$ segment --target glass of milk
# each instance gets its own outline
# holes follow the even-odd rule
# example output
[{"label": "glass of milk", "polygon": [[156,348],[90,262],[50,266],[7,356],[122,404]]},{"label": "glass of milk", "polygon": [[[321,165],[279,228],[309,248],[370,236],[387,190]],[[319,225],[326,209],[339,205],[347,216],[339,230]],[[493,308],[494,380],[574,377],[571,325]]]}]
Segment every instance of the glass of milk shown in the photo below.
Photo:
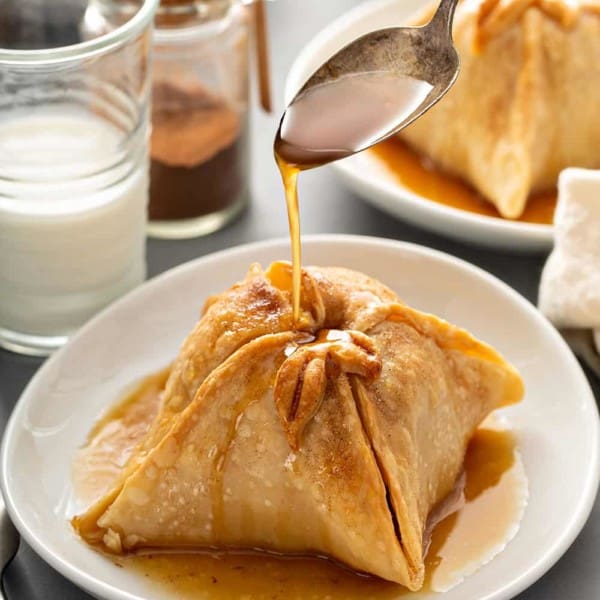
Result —
[{"label": "glass of milk", "polygon": [[145,277],[145,234],[148,193],[148,157],[151,27],[158,0],[9,0],[0,2],[0,345],[10,350],[37,355],[49,354],[101,308],[142,282]]}]

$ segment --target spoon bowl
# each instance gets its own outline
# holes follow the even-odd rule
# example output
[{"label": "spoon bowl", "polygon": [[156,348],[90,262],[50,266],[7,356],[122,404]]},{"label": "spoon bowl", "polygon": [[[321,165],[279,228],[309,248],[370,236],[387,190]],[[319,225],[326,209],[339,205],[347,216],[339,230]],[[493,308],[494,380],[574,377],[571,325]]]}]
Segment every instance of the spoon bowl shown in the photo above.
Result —
[{"label": "spoon bowl", "polygon": [[[438,102],[451,88],[459,73],[460,60],[452,39],[452,23],[458,0],[442,0],[430,23],[421,27],[401,27],[382,29],[363,35],[340,50],[329,59],[307,80],[290,103],[283,116],[278,136],[280,155],[282,147],[288,156],[301,158],[296,163],[305,168],[327,163],[361,151],[395,134],[414,121]],[[418,89],[413,86],[404,97],[399,92],[398,82],[409,82],[420,85]],[[346,122],[335,131],[327,126],[332,119],[339,123],[343,121],[343,109],[347,111]],[[347,134],[350,123],[353,134]],[[362,125],[364,130],[355,133]]]}]

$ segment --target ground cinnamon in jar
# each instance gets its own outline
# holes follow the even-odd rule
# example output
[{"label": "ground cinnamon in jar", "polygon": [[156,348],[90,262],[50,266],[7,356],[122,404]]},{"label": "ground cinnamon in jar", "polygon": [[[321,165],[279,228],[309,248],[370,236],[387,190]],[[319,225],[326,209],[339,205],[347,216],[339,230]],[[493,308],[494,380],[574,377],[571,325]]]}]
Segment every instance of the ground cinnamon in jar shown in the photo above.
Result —
[{"label": "ground cinnamon in jar", "polygon": [[152,236],[166,238],[190,238],[214,232],[234,218],[248,201],[249,176],[248,101],[249,11],[239,0],[162,0],[156,16],[153,49],[152,129],[150,149],[151,159],[149,217],[148,233]]},{"label": "ground cinnamon in jar", "polygon": [[177,86],[170,82],[157,82],[153,89],[153,129],[151,139],[151,174],[149,215],[151,220],[191,219],[233,208],[245,193],[247,161],[247,132],[239,114],[228,106],[226,102],[210,93],[198,85],[190,86]]}]

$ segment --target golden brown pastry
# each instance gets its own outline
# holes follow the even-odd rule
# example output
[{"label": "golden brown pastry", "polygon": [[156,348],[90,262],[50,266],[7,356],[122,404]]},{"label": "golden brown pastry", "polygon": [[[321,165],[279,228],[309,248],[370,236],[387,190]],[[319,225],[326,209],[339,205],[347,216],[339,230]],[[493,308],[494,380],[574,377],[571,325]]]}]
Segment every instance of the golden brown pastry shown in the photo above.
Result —
[{"label": "golden brown pastry", "polygon": [[597,115],[600,104],[600,2],[596,0],[464,0],[457,9],[454,30],[454,39],[461,58],[461,71],[455,86],[438,105],[399,135],[415,149],[431,158],[444,170],[469,182],[507,218],[519,218],[531,193],[553,190],[560,171],[569,166],[600,168],[600,120]]},{"label": "golden brown pastry", "polygon": [[418,590],[423,585],[425,533],[428,515],[452,490],[461,471],[467,442],[482,419],[493,409],[521,400],[523,389],[519,375],[495,351],[455,326],[406,306],[385,286],[363,275],[343,269],[310,267],[303,271],[302,330],[292,329],[291,270],[287,263],[275,263],[265,272],[254,266],[245,280],[208,303],[203,316],[184,344],[170,376],[159,416],[111,491],[86,513],[74,519],[74,527],[87,541],[117,554],[143,549],[258,548],[285,553],[327,555],[358,569]]}]

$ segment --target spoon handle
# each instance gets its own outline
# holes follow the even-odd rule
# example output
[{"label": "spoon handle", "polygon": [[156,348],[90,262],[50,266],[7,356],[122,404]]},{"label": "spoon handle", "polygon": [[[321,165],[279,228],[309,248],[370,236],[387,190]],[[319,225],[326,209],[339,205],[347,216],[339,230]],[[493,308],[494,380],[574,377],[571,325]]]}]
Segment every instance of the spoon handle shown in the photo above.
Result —
[{"label": "spoon handle", "polygon": [[459,0],[441,0],[441,1],[437,10],[427,27],[438,29],[442,31],[452,39],[452,27],[455,10]]}]

